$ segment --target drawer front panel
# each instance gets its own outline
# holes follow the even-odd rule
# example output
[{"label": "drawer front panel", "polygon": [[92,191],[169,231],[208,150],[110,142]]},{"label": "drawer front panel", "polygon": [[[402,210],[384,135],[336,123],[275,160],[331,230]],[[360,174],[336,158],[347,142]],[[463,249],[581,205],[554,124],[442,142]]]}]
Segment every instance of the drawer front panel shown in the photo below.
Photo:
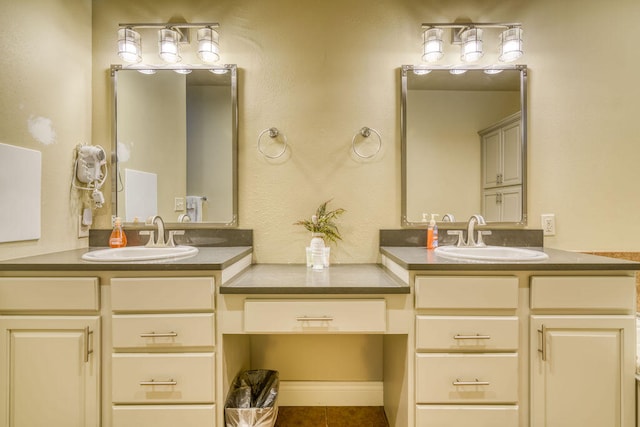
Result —
[{"label": "drawer front panel", "polygon": [[518,361],[517,354],[418,354],[416,366],[416,403],[516,403],[518,396]]},{"label": "drawer front panel", "polygon": [[0,312],[29,312],[33,311],[42,312],[95,311],[99,310],[99,279],[94,277],[38,277],[22,278],[0,278]]},{"label": "drawer front panel", "polygon": [[516,351],[518,347],[518,317],[512,316],[417,316],[416,323],[416,350],[437,351]]},{"label": "drawer front panel", "polygon": [[113,425],[119,427],[139,427],[143,426],[166,427],[215,427],[215,405],[178,405],[174,406],[168,405],[150,405],[142,406],[128,405],[126,406],[114,406],[112,414],[113,416]]},{"label": "drawer front panel", "polygon": [[174,311],[214,311],[214,282],[213,277],[176,277],[174,278],[115,278],[111,280],[111,288],[112,308],[114,312],[151,312]]},{"label": "drawer front panel", "polygon": [[128,354],[114,353],[112,357],[112,398],[114,403],[214,403],[214,353],[152,354]]},{"label": "drawer front panel", "polygon": [[489,406],[477,405],[417,405],[416,420],[416,426],[425,427],[459,427],[463,426],[484,427],[511,427],[518,426],[519,422],[518,415],[518,406],[514,405],[493,405]]},{"label": "drawer front panel", "polygon": [[202,314],[118,315],[112,315],[112,328],[113,332],[112,339],[114,349],[142,349],[151,350],[156,349],[160,350],[196,347],[208,347],[213,348],[215,336],[215,322],[213,313],[204,313]]},{"label": "drawer front panel", "polygon": [[428,277],[416,277],[415,281],[416,303],[416,308],[433,309],[516,309],[518,305],[518,279],[514,276],[490,276],[484,277],[462,276],[430,276]]},{"label": "drawer front panel", "polygon": [[636,311],[635,286],[635,278],[626,276],[569,276],[547,277],[531,277],[531,309],[549,309],[553,310],[568,309],[584,310],[588,311],[617,313],[621,312],[630,313]]},{"label": "drawer front panel", "polygon": [[267,333],[271,332],[288,333],[348,333],[352,332],[373,333],[382,333],[386,331],[386,303],[384,299],[367,300],[359,299],[355,300],[246,300],[244,308],[244,328],[245,332]]}]

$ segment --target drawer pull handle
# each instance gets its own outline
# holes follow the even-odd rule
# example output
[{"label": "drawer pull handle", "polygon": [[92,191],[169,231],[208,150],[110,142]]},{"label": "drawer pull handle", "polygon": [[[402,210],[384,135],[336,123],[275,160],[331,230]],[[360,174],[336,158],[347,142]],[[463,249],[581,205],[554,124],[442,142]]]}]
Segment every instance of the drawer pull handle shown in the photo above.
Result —
[{"label": "drawer pull handle", "polygon": [[174,386],[172,385],[177,385],[177,381],[171,379],[168,381],[157,381],[152,379],[149,381],[143,381],[139,382],[140,386],[154,386],[165,385],[169,385]]},{"label": "drawer pull handle", "polygon": [[334,321],[333,317],[329,316],[319,316],[315,317],[311,316],[298,316],[300,317],[296,317],[296,320],[300,322],[311,321],[323,322],[324,321]]},{"label": "drawer pull handle", "polygon": [[543,323],[540,328],[542,329],[537,330],[538,334],[542,335],[541,336],[541,348],[538,348],[538,352],[541,353],[541,360],[546,362],[547,358],[547,354],[546,350],[547,344],[547,329]]},{"label": "drawer pull handle", "polygon": [[169,337],[176,337],[179,335],[175,332],[161,333],[149,332],[151,333],[144,333],[140,334],[140,337],[145,338]]},{"label": "drawer pull handle", "polygon": [[457,379],[452,383],[455,386],[476,386],[481,385],[486,386],[490,385],[490,382],[486,381],[481,381],[477,379],[474,380],[476,381],[461,381]]},{"label": "drawer pull handle", "polygon": [[479,335],[481,334],[473,335],[462,335],[458,334],[453,337],[453,338],[457,340],[462,340],[481,339],[491,339],[491,336],[487,335]]}]

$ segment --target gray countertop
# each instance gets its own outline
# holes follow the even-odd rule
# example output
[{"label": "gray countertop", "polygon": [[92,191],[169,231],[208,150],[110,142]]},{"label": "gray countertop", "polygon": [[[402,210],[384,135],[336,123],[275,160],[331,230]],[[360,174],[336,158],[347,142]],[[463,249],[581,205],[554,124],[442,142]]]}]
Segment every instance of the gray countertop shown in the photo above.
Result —
[{"label": "gray countertop", "polygon": [[237,247],[199,247],[199,253],[192,257],[181,259],[174,259],[140,262],[94,262],[82,260],[82,255],[90,250],[105,249],[101,248],[80,249],[0,261],[0,271],[130,271],[161,271],[184,270],[221,270],[236,262],[252,252],[252,246],[239,246]]},{"label": "gray countertop", "polygon": [[255,264],[232,280],[220,287],[220,294],[406,294],[410,293],[410,287],[390,274],[381,266],[376,264],[338,264],[322,270],[315,270],[302,264]]},{"label": "gray countertop", "polygon": [[631,261],[547,248],[535,248],[529,247],[526,249],[544,251],[549,256],[547,260],[536,262],[480,262],[452,260],[435,255],[433,251],[422,247],[392,246],[384,246],[379,248],[381,253],[402,267],[408,270],[447,270],[470,271],[541,271],[614,270],[640,270],[640,263]]}]

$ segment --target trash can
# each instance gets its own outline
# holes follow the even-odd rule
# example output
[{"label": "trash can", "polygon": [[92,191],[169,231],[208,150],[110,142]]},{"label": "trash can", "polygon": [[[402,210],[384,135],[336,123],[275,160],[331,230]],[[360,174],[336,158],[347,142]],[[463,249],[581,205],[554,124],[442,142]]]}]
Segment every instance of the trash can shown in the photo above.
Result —
[{"label": "trash can", "polygon": [[225,404],[225,421],[226,427],[274,427],[277,417],[277,401],[279,386],[279,375],[277,370],[248,370],[240,373],[236,376],[229,390]]}]

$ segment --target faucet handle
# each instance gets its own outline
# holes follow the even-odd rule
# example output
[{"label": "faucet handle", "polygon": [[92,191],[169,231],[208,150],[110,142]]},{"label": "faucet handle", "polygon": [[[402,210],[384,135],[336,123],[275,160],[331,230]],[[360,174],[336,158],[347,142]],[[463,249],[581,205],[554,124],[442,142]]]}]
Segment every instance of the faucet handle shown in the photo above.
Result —
[{"label": "faucet handle", "polygon": [[464,242],[463,233],[463,231],[461,230],[447,230],[447,234],[450,235],[457,236],[458,238],[456,243],[455,246],[462,246]]},{"label": "faucet handle", "polygon": [[179,235],[183,235],[185,234],[185,230],[169,230],[169,234],[168,239],[167,246],[171,247],[175,247],[176,245],[174,240],[174,236]]},{"label": "faucet handle", "polygon": [[155,234],[153,230],[142,230],[137,233],[140,235],[146,235],[150,236],[145,246],[148,247],[154,247],[156,246],[155,242],[154,235]]},{"label": "faucet handle", "polygon": [[488,230],[478,230],[477,235],[477,239],[476,246],[486,246],[486,245],[483,240],[483,236],[491,235],[492,233],[492,231]]}]

